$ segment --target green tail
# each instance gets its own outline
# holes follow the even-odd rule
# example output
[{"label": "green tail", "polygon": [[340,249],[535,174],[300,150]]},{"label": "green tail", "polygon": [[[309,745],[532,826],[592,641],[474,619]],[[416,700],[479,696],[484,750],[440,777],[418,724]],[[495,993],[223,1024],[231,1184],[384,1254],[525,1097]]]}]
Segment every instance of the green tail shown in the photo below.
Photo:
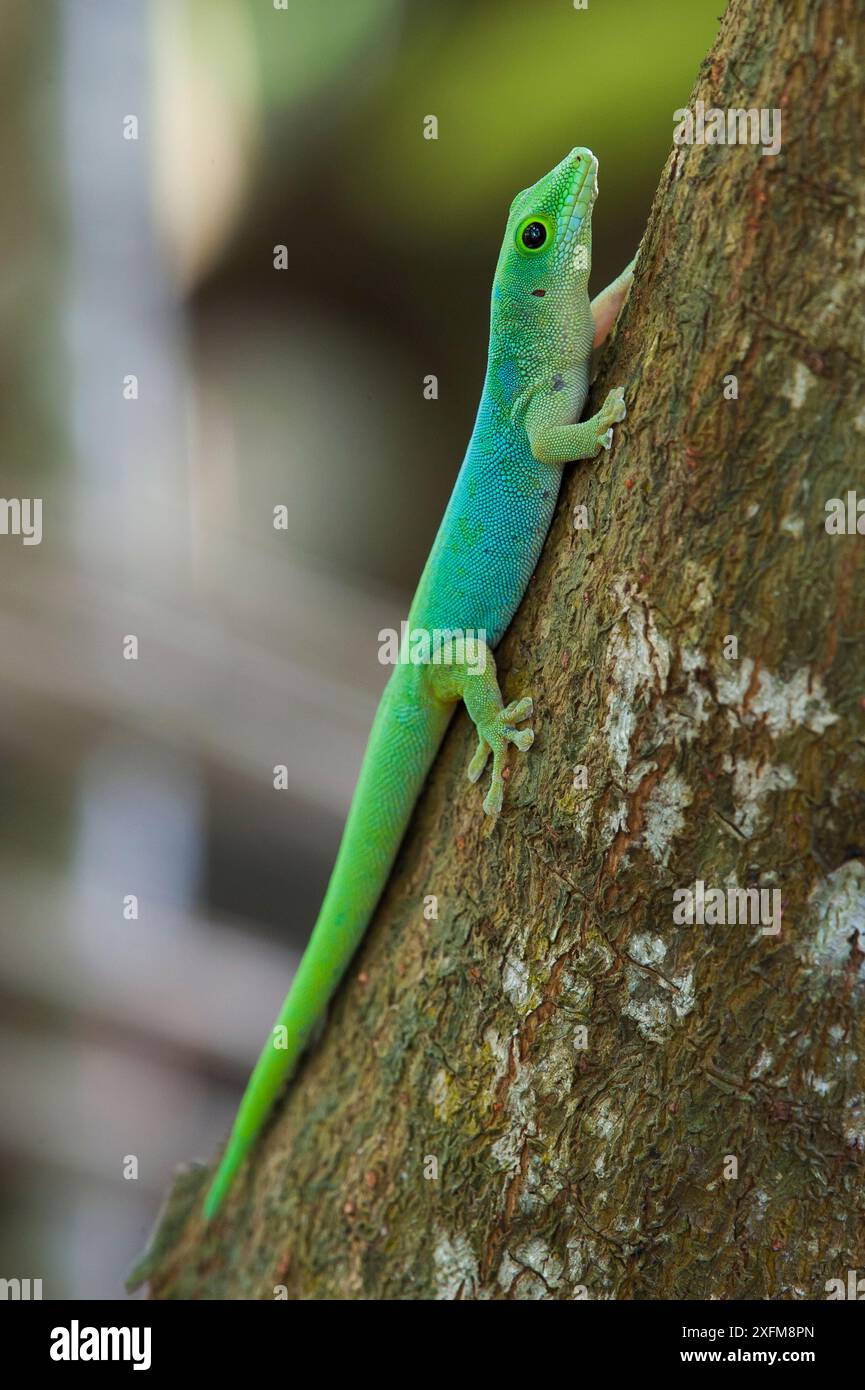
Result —
[{"label": "green tail", "polygon": [[218,1210],[236,1172],[253,1143],[280,1090],[300,1060],[363,935],[386,882],[416,800],[450,718],[451,710],[431,710],[427,701],[416,698],[416,668],[398,667],[388,684],[376,714],[337,859],[317,922],[272,1034],[254,1068],[221,1161],[204,1203],[205,1219],[210,1220]]}]

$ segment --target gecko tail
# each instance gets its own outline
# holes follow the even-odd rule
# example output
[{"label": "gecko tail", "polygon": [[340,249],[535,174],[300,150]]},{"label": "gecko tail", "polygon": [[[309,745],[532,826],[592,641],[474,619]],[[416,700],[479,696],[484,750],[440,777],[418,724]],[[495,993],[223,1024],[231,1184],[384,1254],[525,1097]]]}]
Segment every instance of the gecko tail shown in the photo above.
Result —
[{"label": "gecko tail", "polygon": [[204,1203],[204,1219],[208,1222],[215,1216],[232,1182],[237,1169],[245,1156],[252,1142],[251,1138],[232,1135],[224,1152],[217,1172],[206,1195]]},{"label": "gecko tail", "polygon": [[360,942],[384,888],[415,803],[450,718],[450,713],[431,713],[406,698],[398,679],[391,679],[376,714],[338,855],[317,922],[277,1021],[255,1065],[220,1164],[204,1201],[204,1216],[209,1221],[217,1213],[244,1158],[250,1150],[284,1084],[289,1080],[302,1056],[316,1039],[318,1026]]},{"label": "gecko tail", "polygon": [[[304,1052],[316,1039],[324,1012],[363,932],[362,908],[351,924],[353,930],[338,941],[334,938],[332,917],[327,898],[333,897],[329,891],[314,931],[271,1035],[262,1050],[248,1083],[226,1147],[204,1203],[204,1214],[207,1222],[217,1213],[239,1167],[254,1142],[283,1086],[290,1078]],[[331,881],[331,886],[339,885],[339,863]]]}]

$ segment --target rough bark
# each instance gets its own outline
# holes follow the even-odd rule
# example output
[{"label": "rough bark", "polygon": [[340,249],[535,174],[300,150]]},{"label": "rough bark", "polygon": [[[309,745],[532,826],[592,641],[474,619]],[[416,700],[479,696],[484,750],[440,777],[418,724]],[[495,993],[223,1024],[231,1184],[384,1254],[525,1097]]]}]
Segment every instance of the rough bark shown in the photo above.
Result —
[{"label": "rough bark", "polygon": [[[859,148],[865,66],[851,48],[861,7],[850,0],[732,1],[691,98],[712,106],[781,108],[783,148],[775,159],[751,145],[679,147],[670,154],[651,213],[634,292],[593,394],[623,383],[629,410],[609,457],[570,470],[541,564],[499,656],[505,699],[534,694],[536,746],[514,764],[502,817],[490,824],[464,775],[475,741],[466,715],[459,715],[412,822],[396,871],[322,1038],[272,1122],[222,1218],[205,1232],[200,1223],[201,1172],[182,1180],[145,1273],[155,1297],[300,1298],[826,1298],[825,1283],[865,1264],[865,827],[865,604],[865,536],[827,534],[824,503],[857,487],[864,496]],[[784,902],[780,936],[746,925],[676,925],[673,892],[696,883],[779,888]],[[573,529],[576,505],[588,507],[591,530]],[[437,896],[438,920],[424,920],[425,896]],[[738,377],[738,399],[724,398],[727,375]],[[577,764],[588,767],[588,788],[574,787]]]}]

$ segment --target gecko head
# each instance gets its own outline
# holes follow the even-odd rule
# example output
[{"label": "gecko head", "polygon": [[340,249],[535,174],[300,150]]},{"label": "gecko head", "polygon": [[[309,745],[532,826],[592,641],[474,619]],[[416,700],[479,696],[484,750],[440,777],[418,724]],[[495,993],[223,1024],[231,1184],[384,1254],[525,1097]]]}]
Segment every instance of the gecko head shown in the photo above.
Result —
[{"label": "gecko head", "polygon": [[505,300],[510,314],[521,305],[536,305],[551,300],[566,315],[586,296],[591,263],[591,215],[598,188],[598,161],[589,149],[577,146],[549,173],[531,187],[520,192],[512,202],[494,281],[493,307]]}]

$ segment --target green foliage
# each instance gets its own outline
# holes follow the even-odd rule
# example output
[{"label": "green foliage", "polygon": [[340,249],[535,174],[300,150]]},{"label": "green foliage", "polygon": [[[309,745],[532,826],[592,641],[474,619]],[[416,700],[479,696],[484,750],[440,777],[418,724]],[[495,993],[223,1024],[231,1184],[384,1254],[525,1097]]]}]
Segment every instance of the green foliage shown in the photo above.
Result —
[{"label": "green foliage", "polygon": [[[530,183],[577,143],[592,147],[607,172],[603,192],[611,214],[649,197],[671,142],[674,109],[685,101],[717,29],[720,0],[589,0],[587,10],[576,10],[570,0],[450,0],[328,0],[327,8],[291,3],[286,11],[275,11],[270,0],[234,0],[251,21],[258,57],[262,96],[266,109],[302,120],[306,151],[316,150],[316,136],[336,133],[342,157],[338,176],[353,216],[375,234],[396,241],[408,234],[423,245],[440,236],[458,237],[467,226],[498,220],[517,188]],[[439,139],[423,140],[422,119],[432,113],[439,121]]]},{"label": "green foliage", "polygon": [[[587,11],[576,11],[564,0],[527,4],[525,0],[496,3],[429,7],[429,18],[408,37],[398,65],[378,91],[375,116],[355,126],[354,197],[381,220],[424,238],[458,234],[466,222],[501,216],[518,187],[531,183],[576,144],[588,144],[601,159],[602,193],[615,210],[632,196],[635,184],[649,196],[671,143],[674,109],[686,100],[717,27],[718,0],[619,0],[614,4],[591,0]],[[429,112],[439,117],[439,141],[421,141],[421,120]]]}]

